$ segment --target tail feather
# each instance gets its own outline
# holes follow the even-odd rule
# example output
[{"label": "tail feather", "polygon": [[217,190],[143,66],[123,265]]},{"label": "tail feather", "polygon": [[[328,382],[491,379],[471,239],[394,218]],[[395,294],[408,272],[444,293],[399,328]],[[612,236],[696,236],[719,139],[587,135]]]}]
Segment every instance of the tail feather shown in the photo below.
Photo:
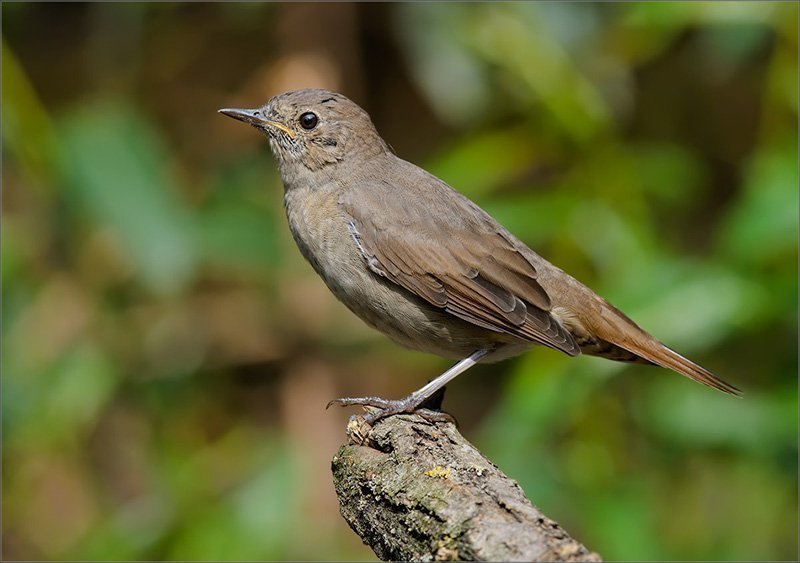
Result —
[{"label": "tail feather", "polygon": [[672,370],[700,383],[736,397],[741,397],[742,393],[738,388],[718,377],[711,372],[689,360],[666,346],[654,340],[647,346],[630,346],[626,343],[620,346],[662,367]]},{"label": "tail feather", "polygon": [[601,310],[600,321],[593,326],[594,332],[599,337],[648,361],[681,374],[695,381],[733,396],[741,397],[742,393],[739,389],[723,380],[707,370],[684,357],[655,339],[620,311],[608,303],[604,301]]}]

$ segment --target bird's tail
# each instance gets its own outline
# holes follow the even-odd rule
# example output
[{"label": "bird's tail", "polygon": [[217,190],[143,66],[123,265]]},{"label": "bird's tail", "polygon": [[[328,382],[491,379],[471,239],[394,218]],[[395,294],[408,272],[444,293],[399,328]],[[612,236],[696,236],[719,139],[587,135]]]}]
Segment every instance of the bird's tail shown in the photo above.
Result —
[{"label": "bird's tail", "polygon": [[646,346],[631,346],[624,344],[617,344],[622,347],[653,363],[681,374],[697,382],[734,396],[741,397],[742,393],[739,389],[720,378],[704,368],[686,358],[654,339]]},{"label": "bird's tail", "polygon": [[605,302],[601,316],[603,320],[597,328],[600,337],[648,361],[681,374],[697,382],[734,396],[741,397],[742,393],[739,389],[718,377],[709,371],[679,354],[654,338],[642,329],[617,309]]}]

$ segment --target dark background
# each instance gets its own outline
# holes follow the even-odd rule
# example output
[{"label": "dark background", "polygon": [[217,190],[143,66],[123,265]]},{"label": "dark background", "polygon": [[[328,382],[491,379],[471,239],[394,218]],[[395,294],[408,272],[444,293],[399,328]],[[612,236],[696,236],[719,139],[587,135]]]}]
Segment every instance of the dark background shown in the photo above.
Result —
[{"label": "dark background", "polygon": [[664,370],[536,350],[498,365],[475,367],[449,387],[445,407],[460,420],[463,433],[520,484],[545,512],[606,559],[793,559],[797,557],[797,223],[798,9],[795,3],[748,2],[434,4],[2,4],[3,216],[3,559],[368,559],[374,557],[340,519],[328,469],[349,412],[323,409],[328,399],[353,393],[400,397],[448,367],[445,360],[401,349],[366,327],[331,296],[294,247],[283,217],[282,188],[263,136],[216,113],[219,107],[254,107],[284,90],[316,86],[342,91],[370,112],[379,130],[399,155],[432,171],[478,202],[538,252],[597,290],[665,342],[745,390],[744,400],[731,399]]}]

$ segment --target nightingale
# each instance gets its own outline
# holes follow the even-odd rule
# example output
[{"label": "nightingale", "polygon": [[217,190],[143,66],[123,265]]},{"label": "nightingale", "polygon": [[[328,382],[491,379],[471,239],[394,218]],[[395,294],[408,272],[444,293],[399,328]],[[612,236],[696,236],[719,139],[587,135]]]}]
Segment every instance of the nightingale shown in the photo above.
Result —
[{"label": "nightingale", "polygon": [[740,396],[740,390],[656,340],[602,297],[531,250],[471,200],[423,169],[396,156],[377,131],[368,114],[344,95],[320,89],[305,89],[279,94],[257,109],[220,109],[220,113],[251,125],[266,135],[284,184],[284,202],[290,230],[299,249],[333,294],[362,320],[403,346],[457,360],[455,365],[430,382],[399,401],[370,397],[336,399],[329,404],[371,406],[368,423],[393,414],[416,412],[434,420],[440,416],[425,404],[449,382],[477,362],[495,362],[521,353],[535,345],[544,345],[571,356],[587,354],[618,361],[654,364],[726,393]]}]

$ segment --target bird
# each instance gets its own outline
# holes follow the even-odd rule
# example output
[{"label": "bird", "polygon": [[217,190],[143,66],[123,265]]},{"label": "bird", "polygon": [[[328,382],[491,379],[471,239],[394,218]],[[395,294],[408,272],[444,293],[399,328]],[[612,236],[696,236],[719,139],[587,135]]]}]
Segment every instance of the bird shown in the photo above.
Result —
[{"label": "bird", "polygon": [[367,396],[335,399],[328,404],[372,406],[365,418],[368,424],[399,413],[416,413],[435,421],[445,414],[428,407],[445,385],[478,362],[496,362],[522,353],[539,344],[572,356],[584,354],[620,361],[661,366],[730,395],[741,396],[740,390],[660,342],[594,291],[536,253],[471,200],[431,173],[397,156],[376,129],[368,113],[344,95],[321,89],[302,89],[278,94],[256,109],[223,108],[218,112],[250,125],[266,135],[284,186],[284,205],[289,228],[300,251],[335,296],[367,324],[405,347],[457,360],[451,368],[399,401]]}]

